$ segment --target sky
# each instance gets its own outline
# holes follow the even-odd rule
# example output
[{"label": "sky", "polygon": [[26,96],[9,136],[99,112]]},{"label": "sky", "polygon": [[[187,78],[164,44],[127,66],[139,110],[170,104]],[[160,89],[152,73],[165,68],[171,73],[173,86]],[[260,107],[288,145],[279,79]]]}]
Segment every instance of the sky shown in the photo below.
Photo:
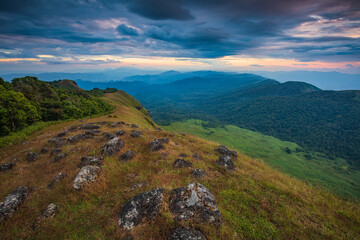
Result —
[{"label": "sky", "polygon": [[354,0],[208,0],[19,0],[0,0],[0,71],[4,73],[34,71],[91,71],[129,67],[156,70],[196,70],[267,71],[301,70],[338,71],[350,73],[360,73],[360,0]]}]

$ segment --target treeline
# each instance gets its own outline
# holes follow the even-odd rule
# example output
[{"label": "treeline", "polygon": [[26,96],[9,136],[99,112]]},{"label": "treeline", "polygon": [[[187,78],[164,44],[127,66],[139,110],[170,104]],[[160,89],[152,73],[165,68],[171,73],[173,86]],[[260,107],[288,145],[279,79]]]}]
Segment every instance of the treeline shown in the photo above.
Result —
[{"label": "treeline", "polygon": [[35,77],[28,77],[16,78],[9,83],[0,78],[0,136],[5,136],[12,132],[17,131],[38,121],[52,121],[70,119],[76,119],[99,114],[104,114],[112,111],[112,106],[106,103],[94,94],[90,92],[82,90],[72,90],[56,87],[47,82],[40,81]]}]

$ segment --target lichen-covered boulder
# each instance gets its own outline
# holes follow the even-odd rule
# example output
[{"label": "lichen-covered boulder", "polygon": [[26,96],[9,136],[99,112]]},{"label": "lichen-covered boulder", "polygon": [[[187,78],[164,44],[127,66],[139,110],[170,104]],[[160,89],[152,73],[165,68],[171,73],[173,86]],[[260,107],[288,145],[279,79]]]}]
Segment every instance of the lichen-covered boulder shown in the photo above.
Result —
[{"label": "lichen-covered boulder", "polygon": [[139,137],[143,134],[141,132],[136,130],[132,130],[130,134],[131,137]]},{"label": "lichen-covered boulder", "polygon": [[163,144],[168,143],[169,143],[169,139],[167,138],[163,138],[165,139],[156,139],[151,142],[150,147],[150,151],[157,151],[163,149],[164,149],[164,148]]},{"label": "lichen-covered boulder", "polygon": [[122,130],[120,130],[113,133],[117,136],[122,136],[126,134],[126,131]]},{"label": "lichen-covered boulder", "polygon": [[7,163],[0,164],[0,172],[2,171],[6,171],[11,170],[15,165],[16,167],[16,164],[11,162],[7,162]]},{"label": "lichen-covered boulder", "polygon": [[11,193],[6,196],[3,202],[0,203],[0,221],[5,220],[9,217],[13,215],[17,208],[23,203],[26,198],[28,194],[28,188],[23,186],[17,188]]},{"label": "lichen-covered boulder", "polygon": [[118,136],[115,136],[117,135],[108,132],[104,132],[106,133],[103,133],[103,139],[110,140]]},{"label": "lichen-covered boulder", "polygon": [[65,173],[59,172],[61,173],[58,173],[48,186],[48,188],[52,188],[55,184],[56,183],[60,181],[66,177],[67,175]]},{"label": "lichen-covered boulder", "polygon": [[102,157],[92,156],[85,156],[81,158],[81,162],[78,166],[78,168],[81,168],[88,165],[96,166],[101,167],[103,165],[102,160],[103,162],[103,158]]},{"label": "lichen-covered boulder", "polygon": [[57,134],[57,137],[63,137],[67,135],[68,131],[67,130],[62,132],[61,132]]},{"label": "lichen-covered boulder", "polygon": [[97,125],[95,125],[92,123],[88,123],[84,125],[79,128],[81,130],[93,130],[98,129],[101,127]]},{"label": "lichen-covered boulder", "polygon": [[26,160],[29,162],[34,162],[38,156],[35,152],[31,151],[33,152],[29,152],[26,157]]},{"label": "lichen-covered boulder", "polygon": [[43,217],[41,218],[51,218],[55,217],[56,213],[57,215],[58,210],[58,206],[52,203],[48,205],[46,209],[42,212],[41,216]]},{"label": "lichen-covered boulder", "polygon": [[229,149],[225,146],[223,145],[221,145],[216,149],[220,154],[229,156],[236,159],[237,157],[238,156],[236,151],[233,151]]},{"label": "lichen-covered boulder", "polygon": [[162,205],[163,193],[164,189],[160,188],[157,188],[150,191],[141,193],[133,197],[125,203],[122,207],[118,218],[118,222],[119,226],[125,229],[129,230],[135,227],[142,222],[146,220],[150,220],[156,218],[160,212]]},{"label": "lichen-covered boulder", "polygon": [[60,144],[60,145],[64,143],[66,143],[66,141],[67,139],[63,137],[55,137],[51,139],[47,142],[49,143],[53,143],[57,145]]},{"label": "lichen-covered boulder", "polygon": [[119,160],[123,162],[126,162],[134,158],[135,157],[135,153],[133,151],[129,150],[124,153],[125,154],[120,155]]},{"label": "lichen-covered boulder", "polygon": [[71,143],[75,143],[81,141],[79,140],[88,139],[92,137],[85,134],[77,134],[79,135],[72,136],[67,139],[67,142]]},{"label": "lichen-covered boulder", "polygon": [[51,156],[56,155],[62,152],[62,149],[58,148],[53,148],[50,152],[50,154]]},{"label": "lichen-covered boulder", "polygon": [[201,184],[192,182],[187,187],[183,187],[172,190],[170,203],[169,207],[171,212],[175,215],[175,220],[187,220],[191,219],[205,223],[209,223],[217,225],[221,225],[221,215],[218,209],[216,201],[214,197],[208,189]]},{"label": "lichen-covered boulder", "polygon": [[235,170],[236,168],[233,162],[231,157],[226,155],[222,155],[224,156],[220,156],[218,160],[217,159],[216,163],[225,168],[228,170]]},{"label": "lichen-covered boulder", "polygon": [[201,178],[205,176],[206,176],[206,172],[200,169],[194,169],[191,171],[191,175],[192,175],[197,178]]},{"label": "lichen-covered boulder", "polygon": [[68,155],[66,153],[62,153],[53,158],[53,161],[52,159],[51,163],[55,163],[58,162],[63,159],[67,157]]},{"label": "lichen-covered boulder", "polygon": [[199,231],[194,229],[188,228],[176,228],[172,233],[170,237],[170,240],[206,240],[206,237]]},{"label": "lichen-covered boulder", "polygon": [[110,140],[102,147],[101,152],[103,154],[109,156],[113,155],[118,152],[120,151],[120,150],[125,144],[120,138],[116,137]]},{"label": "lichen-covered boulder", "polygon": [[173,164],[174,167],[178,168],[191,167],[192,165],[192,163],[183,159],[176,159]]},{"label": "lichen-covered boulder", "polygon": [[77,190],[80,190],[87,184],[95,181],[97,177],[101,170],[99,167],[95,166],[84,166],[79,172],[75,178],[73,182],[73,188]]}]

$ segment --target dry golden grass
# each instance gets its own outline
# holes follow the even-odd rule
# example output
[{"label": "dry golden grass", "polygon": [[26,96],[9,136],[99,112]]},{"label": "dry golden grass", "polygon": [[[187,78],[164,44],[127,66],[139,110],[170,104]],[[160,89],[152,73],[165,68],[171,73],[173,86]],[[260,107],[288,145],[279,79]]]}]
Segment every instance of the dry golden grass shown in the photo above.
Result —
[{"label": "dry golden grass", "polygon": [[[229,173],[214,163],[219,155],[214,151],[216,144],[191,136],[152,130],[152,125],[145,119],[146,115],[127,103],[123,103],[111,114],[117,117],[100,116],[93,119],[57,124],[32,135],[25,144],[13,145],[0,150],[1,162],[6,162],[18,157],[17,165],[13,170],[0,174],[0,200],[20,185],[31,187],[32,191],[24,203],[12,217],[0,224],[1,239],[120,239],[130,233],[137,239],[167,239],[173,228],[179,225],[194,227],[201,230],[209,239],[360,239],[360,212],[358,204],[340,199],[327,192],[275,171],[261,162],[241,154],[235,163],[237,170]],[[127,132],[122,138],[126,145],[114,156],[104,158],[103,170],[96,182],[89,185],[80,193],[72,189],[72,182],[79,170],[77,166],[82,156],[100,154],[100,148],[107,140],[92,139],[66,145],[61,149],[70,156],[56,163],[50,163],[51,157],[46,153],[32,163],[26,163],[25,158],[28,148],[38,153],[43,146],[51,146],[47,141],[66,128],[74,124],[100,121],[124,121],[128,123],[137,123],[144,136],[137,138],[130,137],[131,127],[126,125],[115,128],[105,125],[99,129],[104,132],[112,132],[123,129]],[[208,175],[199,181],[211,191],[216,199],[223,218],[222,228],[191,222],[175,223],[168,207],[169,193],[172,189],[186,185],[195,180],[190,174],[191,168],[176,169],[172,166],[174,161],[182,153],[189,155],[185,159],[193,162],[193,168],[200,168],[206,171]],[[154,221],[141,224],[129,232],[118,227],[117,219],[121,206],[135,194],[162,186],[165,190],[165,202],[160,216]],[[34,230],[31,226],[50,202],[60,206],[58,215],[53,219],[41,222]],[[153,153],[149,151],[149,144],[153,139],[167,137],[171,140],[164,150]],[[133,150],[137,157],[126,163],[118,161],[118,157],[127,150]],[[49,190],[47,186],[59,171],[66,173],[67,177]],[[140,188],[131,191],[133,184],[147,182]],[[119,98],[115,94],[106,97],[114,102]],[[202,160],[192,158],[193,153],[202,155]],[[78,130],[69,136],[84,132]]]}]

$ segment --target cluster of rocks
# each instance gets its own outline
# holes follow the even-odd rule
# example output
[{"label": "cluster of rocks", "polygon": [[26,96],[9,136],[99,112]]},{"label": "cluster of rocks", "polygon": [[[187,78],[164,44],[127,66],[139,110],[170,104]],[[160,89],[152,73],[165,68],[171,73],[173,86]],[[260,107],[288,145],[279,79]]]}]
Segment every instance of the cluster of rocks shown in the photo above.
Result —
[{"label": "cluster of rocks", "polygon": [[[171,190],[169,207],[171,212],[174,216],[174,221],[186,221],[190,220],[204,224],[212,224],[216,226],[221,226],[221,214],[218,209],[216,201],[214,197],[208,189],[199,183],[192,182],[187,186]],[[149,191],[138,194],[127,201],[121,208],[118,218],[118,223],[120,227],[129,230],[146,221],[153,220],[159,215],[164,204],[164,188],[156,188]],[[199,231],[194,229],[180,227],[175,229],[171,235],[170,239],[206,239],[204,235]]]},{"label": "cluster of rocks", "polygon": [[111,156],[120,151],[123,146],[125,145],[124,141],[117,137],[115,137],[107,142],[101,149],[101,153],[108,156]]},{"label": "cluster of rocks", "polygon": [[79,163],[77,167],[79,168],[83,168],[85,166],[89,165],[101,167],[103,164],[103,159],[102,157],[94,156],[85,156],[81,158],[81,163]]},{"label": "cluster of rocks", "polygon": [[222,154],[216,161],[217,164],[223,167],[228,170],[235,170],[236,168],[233,162],[233,160],[237,159],[237,152],[235,151],[229,150],[226,146],[222,145],[220,145],[216,150],[221,154]]},{"label": "cluster of rocks", "polygon": [[150,144],[150,151],[152,151],[152,152],[161,150],[165,148],[163,144],[165,144],[169,143],[169,139],[167,138],[163,138],[165,139],[157,139],[153,140]]}]

